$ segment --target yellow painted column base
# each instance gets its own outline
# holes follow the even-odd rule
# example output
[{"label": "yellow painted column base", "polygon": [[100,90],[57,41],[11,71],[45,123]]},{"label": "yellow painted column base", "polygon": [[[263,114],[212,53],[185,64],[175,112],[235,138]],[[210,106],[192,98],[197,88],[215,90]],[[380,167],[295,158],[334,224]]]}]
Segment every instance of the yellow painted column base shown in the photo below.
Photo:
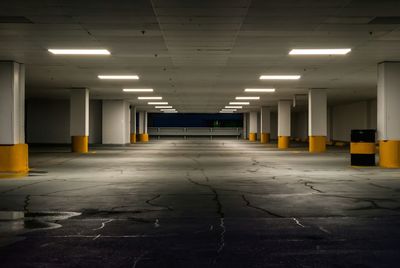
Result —
[{"label": "yellow painted column base", "polygon": [[22,173],[26,173],[29,171],[28,158],[28,144],[17,144],[15,145],[0,145],[0,172]]},{"label": "yellow painted column base", "polygon": [[88,153],[88,136],[73,136],[71,137],[72,143],[72,152],[77,153]]},{"label": "yellow painted column base", "polygon": [[400,168],[400,141],[390,140],[381,140],[383,141],[379,141],[379,163],[380,167],[385,168]]},{"label": "yellow painted column base", "polygon": [[257,134],[255,133],[249,133],[249,141],[254,142],[257,140]]},{"label": "yellow painted column base", "polygon": [[288,136],[279,136],[278,139],[278,148],[281,149],[285,149],[289,148],[290,137]]},{"label": "yellow painted column base", "polygon": [[309,136],[309,152],[312,153],[318,153],[325,152],[326,150],[326,136]]},{"label": "yellow painted column base", "polygon": [[265,144],[270,142],[270,133],[261,133],[261,136],[260,143]]},{"label": "yellow painted column base", "polygon": [[131,133],[130,138],[130,142],[131,144],[135,144],[136,142],[136,133]]},{"label": "yellow painted column base", "polygon": [[147,133],[142,133],[144,134],[139,134],[139,138],[141,142],[148,142],[149,141],[149,137]]}]

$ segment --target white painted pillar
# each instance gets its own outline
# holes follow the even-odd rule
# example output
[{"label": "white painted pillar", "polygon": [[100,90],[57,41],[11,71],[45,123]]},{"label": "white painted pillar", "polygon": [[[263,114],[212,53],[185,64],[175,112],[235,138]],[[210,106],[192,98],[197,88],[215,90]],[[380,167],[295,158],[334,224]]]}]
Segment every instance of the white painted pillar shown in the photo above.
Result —
[{"label": "white painted pillar", "polygon": [[103,120],[102,129],[102,134],[103,144],[124,145],[130,143],[130,116],[129,105],[126,101],[120,100],[103,100],[103,104],[102,107],[103,111],[102,116]]},{"label": "white painted pillar", "polygon": [[243,113],[243,131],[242,135],[243,139],[247,139],[247,113]]},{"label": "white painted pillar", "polygon": [[249,141],[256,141],[257,139],[258,121],[258,115],[257,111],[253,111],[249,113]]},{"label": "white painted pillar", "polygon": [[0,63],[0,172],[15,172],[24,173],[28,171],[28,146],[25,142],[25,65],[11,61],[4,61]]},{"label": "white painted pillar", "polygon": [[379,152],[380,156],[379,162],[381,167],[390,168],[400,168],[400,85],[400,62],[383,62],[378,64],[378,80],[377,103],[377,122],[379,146]]},{"label": "white painted pillar", "polygon": [[147,127],[148,115],[146,111],[140,111],[139,114],[139,138],[141,142],[148,142],[149,138],[147,130]]},{"label": "white painted pillar", "polygon": [[131,144],[137,143],[136,142],[136,134],[137,136],[136,127],[136,108],[135,106],[131,106],[130,111],[130,131],[131,135],[130,136],[130,140]]},{"label": "white painted pillar", "polygon": [[322,152],[326,151],[327,124],[327,94],[325,89],[310,89],[308,93],[308,119],[309,127],[308,125],[309,137],[309,152]]},{"label": "white painted pillar", "polygon": [[264,106],[262,107],[261,108],[261,143],[269,143],[270,139],[270,116],[271,112],[270,107]]},{"label": "white painted pillar", "polygon": [[88,153],[89,124],[89,90],[85,88],[80,89],[72,89],[70,93],[70,132],[72,147],[72,152],[83,153]]},{"label": "white painted pillar", "polygon": [[292,100],[280,100],[278,103],[278,148],[283,149],[285,149],[289,147],[289,142],[291,134],[291,112]]}]

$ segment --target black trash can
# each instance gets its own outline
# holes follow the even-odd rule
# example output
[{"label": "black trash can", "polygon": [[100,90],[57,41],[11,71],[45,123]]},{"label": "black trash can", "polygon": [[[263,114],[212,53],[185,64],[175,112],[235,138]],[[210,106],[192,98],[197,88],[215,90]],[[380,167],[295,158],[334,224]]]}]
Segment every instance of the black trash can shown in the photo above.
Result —
[{"label": "black trash can", "polygon": [[351,160],[351,166],[375,166],[375,153],[376,149],[375,142],[375,136],[376,130],[372,129],[367,129],[363,130],[351,130],[351,142],[350,146]]}]

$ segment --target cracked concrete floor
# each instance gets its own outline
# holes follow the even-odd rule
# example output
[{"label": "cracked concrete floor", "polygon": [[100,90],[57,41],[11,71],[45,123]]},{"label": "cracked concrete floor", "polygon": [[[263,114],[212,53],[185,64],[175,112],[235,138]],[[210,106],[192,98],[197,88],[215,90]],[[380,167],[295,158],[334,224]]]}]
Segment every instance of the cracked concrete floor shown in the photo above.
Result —
[{"label": "cracked concrete floor", "polygon": [[68,154],[65,148],[32,148],[31,153],[31,173],[26,178],[10,178],[0,174],[0,211],[25,211],[25,219],[16,221],[0,221],[0,262],[2,267],[261,267],[398,267],[400,260],[400,171],[375,168],[358,169],[349,167],[349,156],[347,150],[331,148],[326,154],[312,155],[301,147],[280,152],[272,146],[233,140],[162,140],[123,147],[104,147],[92,148],[92,153],[85,155]]}]

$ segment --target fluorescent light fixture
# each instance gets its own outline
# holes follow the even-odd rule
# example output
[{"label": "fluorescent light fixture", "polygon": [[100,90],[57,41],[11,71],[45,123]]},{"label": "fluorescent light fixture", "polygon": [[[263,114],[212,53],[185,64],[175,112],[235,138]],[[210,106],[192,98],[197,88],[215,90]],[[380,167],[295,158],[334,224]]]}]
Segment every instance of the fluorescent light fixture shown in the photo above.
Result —
[{"label": "fluorescent light fixture", "polygon": [[104,49],[48,49],[49,52],[56,55],[109,55],[111,54],[108,50]]},{"label": "fluorescent light fixture", "polygon": [[155,97],[151,96],[147,96],[145,97],[138,97],[138,100],[162,100],[162,97]]},{"label": "fluorescent light fixture", "polygon": [[233,112],[238,110],[236,109],[221,109],[221,111],[232,111]]},{"label": "fluorescent light fixture", "polygon": [[292,49],[289,53],[289,55],[343,55],[347,54],[352,50],[349,48],[343,48],[339,49]]},{"label": "fluorescent light fixture", "polygon": [[161,109],[161,111],[176,111],[176,109],[170,108],[168,109]]},{"label": "fluorescent light fixture", "polygon": [[222,110],[218,113],[232,113],[235,111],[232,110],[228,111],[224,110]]},{"label": "fluorescent light fixture", "polygon": [[122,90],[125,92],[153,92],[153,89],[139,89],[127,88]]},{"label": "fluorescent light fixture", "polygon": [[297,80],[301,78],[301,75],[262,75],[258,78],[261,80]]},{"label": "fluorescent light fixture", "polygon": [[258,100],[261,98],[258,96],[247,96],[245,97],[237,97],[234,99],[239,100]]},{"label": "fluorescent light fixture", "polygon": [[251,103],[249,102],[229,102],[229,105],[248,105]]},{"label": "fluorescent light fixture", "polygon": [[173,108],[173,106],[155,106],[156,109],[166,109]]},{"label": "fluorescent light fixture", "polygon": [[168,105],[168,102],[148,102],[148,105]]},{"label": "fluorescent light fixture", "polygon": [[99,80],[100,79],[107,80],[138,80],[139,78],[139,76],[137,75],[98,75]]},{"label": "fluorescent light fixture", "polygon": [[164,111],[164,113],[178,113],[178,111]]},{"label": "fluorescent light fixture", "polygon": [[275,92],[275,89],[273,88],[247,88],[243,91],[248,92]]},{"label": "fluorescent light fixture", "polygon": [[226,109],[241,109],[244,107],[240,106],[225,106]]}]

